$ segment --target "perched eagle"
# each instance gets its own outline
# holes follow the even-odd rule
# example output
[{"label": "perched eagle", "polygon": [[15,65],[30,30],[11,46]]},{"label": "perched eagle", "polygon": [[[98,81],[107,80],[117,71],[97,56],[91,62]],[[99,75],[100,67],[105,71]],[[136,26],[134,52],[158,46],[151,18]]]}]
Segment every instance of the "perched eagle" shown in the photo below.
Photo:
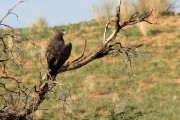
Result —
[{"label": "perched eagle", "polygon": [[64,33],[65,35],[65,30],[61,29],[56,29],[55,35],[53,39],[49,44],[46,51],[46,57],[48,65],[49,71],[50,77],[51,75],[52,80],[55,80],[56,74],[57,76],[58,68],[59,70],[70,56],[72,48],[72,44],[70,42],[66,44],[65,43],[63,37]]}]

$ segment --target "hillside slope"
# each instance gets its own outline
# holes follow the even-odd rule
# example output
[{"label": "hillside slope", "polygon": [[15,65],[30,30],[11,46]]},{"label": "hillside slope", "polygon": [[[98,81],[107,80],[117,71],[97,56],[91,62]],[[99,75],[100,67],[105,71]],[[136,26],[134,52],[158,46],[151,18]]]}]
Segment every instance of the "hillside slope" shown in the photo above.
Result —
[{"label": "hillside slope", "polygon": [[[120,120],[118,119],[127,120],[131,119],[152,120],[176,120],[180,119],[180,106],[180,81],[180,16],[169,16],[158,18],[158,24],[154,25],[147,25],[147,36],[143,36],[139,29],[138,25],[129,27],[123,31],[118,35],[117,40],[122,42],[123,45],[144,44],[144,46],[140,48],[137,55],[132,55],[132,68],[126,66],[124,59],[126,59],[125,55],[115,56],[111,56],[93,61],[93,62],[77,70],[71,71],[58,75],[58,81],[59,83],[54,90],[54,92],[49,93],[44,103],[40,106],[40,110],[35,113],[37,117],[46,120],[52,119],[56,120],[64,118],[66,120],[71,119],[96,120]],[[17,29],[16,32],[21,35],[26,37],[29,36],[36,44],[37,51],[33,49],[31,44],[26,44],[27,50],[25,55],[23,55],[23,59],[28,61],[24,63],[24,71],[26,75],[19,75],[19,79],[31,86],[38,83],[39,77],[39,72],[45,72],[47,68],[46,62],[44,55],[46,47],[52,37],[55,28],[47,28],[42,30],[38,29],[28,28],[26,29]],[[94,50],[98,45],[102,43],[104,28],[106,21],[97,21],[93,20],[91,21],[59,27],[66,29],[67,33],[65,37],[66,42],[72,42],[73,48],[70,60],[76,57],[82,52],[85,38],[87,41],[87,47],[86,54]],[[15,76],[18,74],[16,68],[12,67]],[[41,59],[37,60],[37,56],[41,56]]]}]

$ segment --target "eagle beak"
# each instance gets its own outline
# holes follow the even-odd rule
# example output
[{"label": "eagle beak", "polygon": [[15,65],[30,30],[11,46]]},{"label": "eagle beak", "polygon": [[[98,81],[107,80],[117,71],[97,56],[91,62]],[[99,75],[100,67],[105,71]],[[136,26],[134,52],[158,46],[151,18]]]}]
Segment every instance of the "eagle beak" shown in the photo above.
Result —
[{"label": "eagle beak", "polygon": [[63,31],[63,34],[66,34],[66,31]]}]

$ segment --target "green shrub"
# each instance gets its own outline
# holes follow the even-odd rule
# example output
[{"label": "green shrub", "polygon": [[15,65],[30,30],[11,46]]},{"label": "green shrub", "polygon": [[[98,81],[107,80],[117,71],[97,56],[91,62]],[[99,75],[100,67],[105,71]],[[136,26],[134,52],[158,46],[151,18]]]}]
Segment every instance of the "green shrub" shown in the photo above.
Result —
[{"label": "green shrub", "polygon": [[162,32],[160,29],[151,29],[148,31],[148,35],[156,35]]}]

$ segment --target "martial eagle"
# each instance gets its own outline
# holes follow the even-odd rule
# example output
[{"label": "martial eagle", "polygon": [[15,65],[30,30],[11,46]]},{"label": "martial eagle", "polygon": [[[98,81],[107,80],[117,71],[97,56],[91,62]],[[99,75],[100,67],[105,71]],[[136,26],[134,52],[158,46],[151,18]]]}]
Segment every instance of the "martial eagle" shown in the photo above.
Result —
[{"label": "martial eagle", "polygon": [[58,70],[59,70],[70,56],[72,48],[72,44],[70,42],[66,44],[65,43],[63,37],[64,33],[65,35],[65,30],[61,29],[56,29],[55,35],[51,42],[49,44],[46,51],[46,57],[48,65],[49,71],[50,77],[51,75],[52,80],[55,80]]}]

